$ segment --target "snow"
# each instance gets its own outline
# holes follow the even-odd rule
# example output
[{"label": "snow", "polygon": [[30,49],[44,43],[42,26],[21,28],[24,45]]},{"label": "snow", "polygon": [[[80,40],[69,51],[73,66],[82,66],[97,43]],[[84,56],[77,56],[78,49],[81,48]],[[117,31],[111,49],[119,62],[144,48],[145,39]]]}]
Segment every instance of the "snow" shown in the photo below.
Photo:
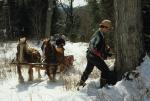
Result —
[{"label": "snow", "polygon": [[[65,46],[65,55],[74,55],[75,60],[74,63],[74,69],[70,70],[68,74],[64,75],[63,79],[59,79],[59,75],[58,74],[56,82],[50,82],[47,77],[44,73],[44,71],[42,71],[42,79],[38,81],[36,73],[34,74],[35,80],[31,82],[28,82],[27,79],[28,78],[27,71],[25,68],[23,71],[23,75],[25,79],[25,83],[21,84],[18,83],[18,77],[17,75],[15,66],[8,65],[9,62],[15,57],[16,51],[17,42],[10,42],[3,44],[2,42],[0,45],[0,64],[1,62],[0,69],[0,100],[3,101],[150,101],[150,91],[149,93],[150,87],[150,58],[147,56],[144,57],[144,62],[140,64],[134,72],[140,76],[137,76],[133,73],[130,74],[129,77],[131,80],[126,80],[128,79],[124,78],[120,81],[117,82],[114,86],[110,85],[101,89],[99,87],[99,79],[98,77],[94,78],[93,76],[90,76],[86,83],[88,84],[83,88],[82,86],[78,92],[75,87],[76,84],[79,80],[82,73],[85,68],[86,64],[86,52],[88,45],[88,43],[83,43],[79,42],[77,43],[73,43],[68,41]],[[39,51],[40,49],[40,45],[42,45],[35,42],[30,41],[30,45],[37,48]],[[115,60],[111,59],[106,61],[109,66],[112,67]],[[3,77],[6,76],[5,78]]]},{"label": "snow", "polygon": [[[87,2],[84,0],[74,0],[73,3],[74,8],[75,7],[87,5]],[[61,0],[62,2],[66,4],[69,4],[68,0]],[[60,1],[60,0],[59,0],[59,1]]]}]

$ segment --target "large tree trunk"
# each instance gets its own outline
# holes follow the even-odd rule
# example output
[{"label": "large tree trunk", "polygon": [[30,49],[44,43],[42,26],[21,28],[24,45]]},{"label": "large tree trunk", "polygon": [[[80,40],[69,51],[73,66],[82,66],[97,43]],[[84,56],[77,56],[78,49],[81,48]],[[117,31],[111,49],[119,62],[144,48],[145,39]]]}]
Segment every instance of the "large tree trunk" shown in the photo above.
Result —
[{"label": "large tree trunk", "polygon": [[120,80],[123,73],[127,72],[128,71],[134,70],[139,63],[140,56],[142,55],[143,51],[142,39],[142,35],[141,28],[142,30],[141,11],[141,0],[114,0],[115,16],[115,44],[117,56],[116,54],[116,60],[115,69],[117,73],[117,77],[119,81]]},{"label": "large tree trunk", "polygon": [[45,37],[49,37],[50,36],[51,28],[52,19],[53,11],[53,7],[54,9],[53,4],[54,1],[52,0],[48,0],[48,6],[47,13],[46,22],[46,26]]}]

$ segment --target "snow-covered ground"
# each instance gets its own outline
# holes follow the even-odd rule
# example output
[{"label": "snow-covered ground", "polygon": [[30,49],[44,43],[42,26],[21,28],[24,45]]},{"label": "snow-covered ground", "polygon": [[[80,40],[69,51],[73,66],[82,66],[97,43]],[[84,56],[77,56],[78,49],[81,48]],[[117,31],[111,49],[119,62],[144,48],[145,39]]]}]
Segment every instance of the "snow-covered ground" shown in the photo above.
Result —
[{"label": "snow-covered ground", "polygon": [[[128,77],[133,80],[130,80],[122,79],[122,80],[118,82],[113,86],[109,85],[108,87],[103,87],[101,90],[99,87],[99,77],[95,78],[91,75],[87,81],[87,85],[79,91],[76,90],[74,85],[77,83],[86,65],[86,52],[88,44],[86,43],[74,43],[68,42],[65,46],[65,55],[74,55],[75,60],[74,63],[74,69],[70,70],[68,74],[63,76],[65,77],[61,81],[58,77],[56,81],[57,82],[49,82],[47,78],[43,72],[41,81],[37,79],[35,73],[35,79],[32,83],[27,81],[28,76],[26,70],[23,70],[25,80],[25,84],[19,84],[17,79],[17,75],[15,66],[12,66],[8,64],[15,56],[16,52],[16,47],[17,43],[15,42],[10,42],[6,44],[0,44],[0,64],[1,62],[0,69],[0,101],[150,101],[150,91],[149,93],[150,87],[150,59],[147,55],[144,59],[144,62],[139,66],[138,66],[136,71],[135,72],[137,74],[132,74]],[[30,45],[36,48],[41,52],[40,48],[41,44],[34,43],[30,42]],[[107,61],[106,61],[109,66],[113,66],[114,60],[109,60]],[[6,68],[6,71],[5,69],[1,68]],[[139,74],[139,76],[135,75]],[[4,80],[4,76],[6,76],[5,78]]]}]

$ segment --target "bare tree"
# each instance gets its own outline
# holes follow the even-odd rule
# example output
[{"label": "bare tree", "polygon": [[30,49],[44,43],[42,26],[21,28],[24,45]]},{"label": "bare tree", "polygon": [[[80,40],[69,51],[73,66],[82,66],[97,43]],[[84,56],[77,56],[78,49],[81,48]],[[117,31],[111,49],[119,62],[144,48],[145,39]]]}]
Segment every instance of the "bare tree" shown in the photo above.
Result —
[{"label": "bare tree", "polygon": [[117,73],[117,78],[120,79],[121,79],[122,74],[128,71],[134,70],[139,64],[140,60],[139,60],[143,52],[142,32],[141,30],[142,28],[141,11],[141,0],[114,0],[115,16],[115,44],[117,56],[116,54],[116,60],[115,69]]},{"label": "bare tree", "polygon": [[52,19],[53,11],[53,7],[54,9],[53,4],[54,0],[48,0],[48,7],[47,11],[46,24],[46,29],[45,36],[48,37],[50,36],[51,28]]},{"label": "bare tree", "polygon": [[69,3],[69,5],[66,5],[64,6],[61,0],[59,0],[59,2],[64,11],[66,15],[66,19],[65,24],[66,25],[65,32],[71,34],[72,34],[73,29],[74,25],[74,19],[73,8],[73,4],[74,0],[67,0]]},{"label": "bare tree", "polygon": [[40,38],[44,36],[43,33],[44,35],[44,30],[43,32],[45,25],[45,20],[44,22],[46,15],[46,11],[45,11],[47,8],[47,2],[42,0],[32,0],[28,2],[28,7],[29,5],[28,9],[29,7],[28,11],[30,15],[30,19],[32,24],[32,34],[33,32],[35,36],[36,35],[37,38]]}]

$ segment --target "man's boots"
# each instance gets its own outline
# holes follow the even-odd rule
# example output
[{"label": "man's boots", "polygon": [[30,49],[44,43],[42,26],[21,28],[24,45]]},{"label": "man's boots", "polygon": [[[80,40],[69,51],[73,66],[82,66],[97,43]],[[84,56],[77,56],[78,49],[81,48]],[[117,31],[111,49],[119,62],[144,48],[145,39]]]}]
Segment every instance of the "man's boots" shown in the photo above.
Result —
[{"label": "man's boots", "polygon": [[83,88],[86,84],[85,81],[81,80],[77,83],[77,86],[83,86]]},{"label": "man's boots", "polygon": [[86,85],[85,81],[81,80],[77,83],[77,90],[79,91],[80,90],[80,86],[84,87]]},{"label": "man's boots", "polygon": [[103,78],[100,78],[100,88],[104,87],[107,83],[107,80]]}]

